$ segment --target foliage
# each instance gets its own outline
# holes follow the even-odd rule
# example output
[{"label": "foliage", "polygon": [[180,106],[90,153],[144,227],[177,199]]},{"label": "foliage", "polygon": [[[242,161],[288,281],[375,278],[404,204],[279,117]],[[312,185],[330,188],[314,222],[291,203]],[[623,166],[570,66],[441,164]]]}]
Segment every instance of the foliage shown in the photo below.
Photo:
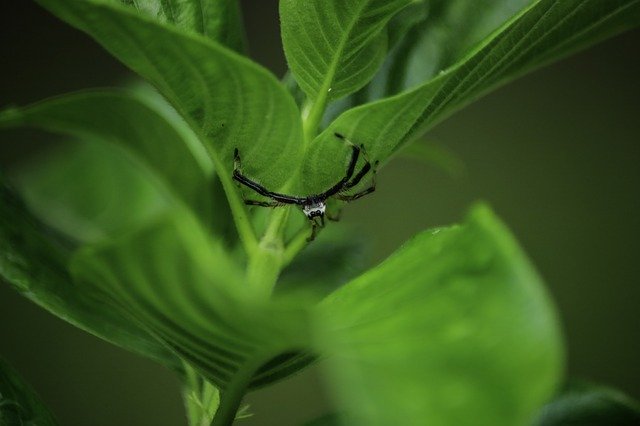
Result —
[{"label": "foliage", "polygon": [[0,360],[0,426],[7,426],[17,425],[26,426],[56,426],[57,423],[49,412],[42,404],[31,388],[23,381],[21,377],[2,360]]},{"label": "foliage", "polygon": [[[0,127],[32,126],[63,135],[70,141],[62,153],[39,161],[3,182],[0,209],[0,276],[31,300],[86,331],[169,366],[182,377],[189,424],[232,424],[246,391],[293,374],[319,356],[328,358],[326,373],[342,413],[325,420],[367,425],[527,425],[563,379],[563,347],[555,311],[539,277],[507,229],[485,204],[475,206],[461,225],[426,231],[414,237],[386,261],[364,272],[351,268],[366,242],[346,237],[351,231],[324,234],[305,249],[308,230],[287,207],[268,213],[247,209],[232,178],[234,148],[242,152],[244,172],[268,187],[285,192],[312,193],[323,190],[343,176],[348,147],[334,138],[335,131],[364,146],[372,159],[386,163],[443,119],[488,91],[542,65],[639,24],[640,4],[637,0],[483,0],[478,2],[433,0],[280,0],[282,38],[291,73],[285,84],[243,55],[246,42],[235,0],[37,0],[43,7],[97,40],[102,46],[156,88],[90,90],[0,112]],[[312,269],[319,261],[331,268]]]}]

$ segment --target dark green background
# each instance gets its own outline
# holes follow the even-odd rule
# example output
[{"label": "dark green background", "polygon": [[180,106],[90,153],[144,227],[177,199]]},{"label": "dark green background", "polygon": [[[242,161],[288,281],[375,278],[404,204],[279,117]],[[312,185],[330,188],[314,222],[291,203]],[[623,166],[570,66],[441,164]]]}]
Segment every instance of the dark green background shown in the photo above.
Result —
[{"label": "dark green background", "polygon": [[[569,374],[613,385],[640,399],[640,278],[640,151],[639,76],[640,30],[618,37],[504,87],[446,121],[430,135],[459,155],[467,165],[466,176],[455,180],[431,166],[399,159],[381,171],[377,193],[349,207],[343,220],[356,224],[375,241],[374,260],[378,261],[413,234],[425,228],[458,221],[473,200],[487,199],[512,229],[542,273],[558,305],[569,349]],[[0,285],[0,353],[30,381],[64,425],[184,425],[177,381],[164,369],[81,332],[27,302],[4,284]],[[0,7],[0,105],[24,104],[44,97],[89,87],[114,85],[128,76],[126,71],[83,34],[65,26],[30,1],[4,1]],[[320,414],[329,404],[313,371],[250,396],[255,417],[244,425],[288,425]],[[276,1],[253,0],[243,2],[253,57],[281,76],[285,67],[278,34]],[[0,164],[8,167],[41,150],[47,140],[39,134],[28,142],[12,133],[0,134]]]}]

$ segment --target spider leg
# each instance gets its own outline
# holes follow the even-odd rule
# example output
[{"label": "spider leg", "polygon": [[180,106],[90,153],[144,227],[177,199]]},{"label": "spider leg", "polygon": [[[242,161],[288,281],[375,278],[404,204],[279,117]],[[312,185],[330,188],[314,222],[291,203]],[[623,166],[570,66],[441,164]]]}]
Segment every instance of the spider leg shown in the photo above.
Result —
[{"label": "spider leg", "polygon": [[269,201],[271,202],[265,201],[261,201],[248,199],[244,199],[244,203],[247,205],[251,205],[265,207],[275,207],[282,206],[283,204],[279,202],[275,201]]},{"label": "spider leg", "polygon": [[321,229],[325,226],[324,217],[320,216],[320,217],[317,221],[316,218],[311,219],[311,223],[312,227],[311,234],[307,237],[306,241],[309,242],[313,241],[316,237],[320,229]]},{"label": "spider leg", "polygon": [[318,232],[319,226],[316,221],[312,221],[312,227],[311,234],[307,237],[306,241],[309,242],[314,241],[316,237]]},{"label": "spider leg", "polygon": [[338,138],[346,142],[351,145],[352,149],[352,153],[350,161],[345,176],[338,182],[329,189],[323,193],[318,196],[323,198],[327,198],[341,191],[344,187],[347,182],[349,182],[354,174],[356,165],[360,154],[361,148],[347,140],[344,136],[338,133],[333,134]]},{"label": "spider leg", "polygon": [[274,192],[269,190],[263,186],[243,175],[240,170],[241,162],[239,152],[236,147],[234,150],[234,162],[233,179],[241,184],[242,184],[253,190],[259,194],[272,199],[278,203],[287,204],[295,204],[300,205],[305,204],[306,198],[292,196]]},{"label": "spider leg", "polygon": [[351,195],[341,194],[336,195],[337,199],[347,202],[353,201],[362,197],[375,191],[376,187],[377,168],[378,162],[376,160],[372,169],[372,174],[371,185],[367,188],[361,191]]},{"label": "spider leg", "polygon": [[349,202],[356,200],[375,191],[375,186],[372,186],[362,191],[352,195],[337,195],[336,198],[342,201]]},{"label": "spider leg", "polygon": [[363,177],[371,170],[373,170],[372,174],[375,176],[379,162],[377,160],[372,166],[368,157],[365,150],[364,145],[361,145],[361,149],[362,155],[366,162],[364,166],[361,169],[351,181],[346,183],[341,191],[347,190],[354,187],[359,184]]}]

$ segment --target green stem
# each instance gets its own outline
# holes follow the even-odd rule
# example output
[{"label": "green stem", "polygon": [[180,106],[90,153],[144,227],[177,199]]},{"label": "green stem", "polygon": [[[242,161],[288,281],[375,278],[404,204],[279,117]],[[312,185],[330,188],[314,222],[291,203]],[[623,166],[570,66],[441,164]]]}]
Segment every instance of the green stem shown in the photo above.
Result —
[{"label": "green stem", "polygon": [[309,232],[307,229],[303,229],[295,235],[291,241],[286,247],[283,254],[282,259],[282,268],[286,267],[308,243]]},{"label": "green stem", "polygon": [[[247,251],[249,260],[246,275],[246,280],[256,297],[265,298],[269,297],[283,267],[290,263],[295,256],[306,244],[306,236],[299,233],[285,251],[283,241],[283,230],[287,220],[289,212],[288,208],[273,211],[265,234],[257,244],[251,244],[252,249]],[[328,99],[328,90],[323,90],[314,102],[307,101],[302,113],[305,150],[316,134],[318,127],[325,111]],[[247,214],[243,205],[242,213]],[[231,191],[236,195],[235,191]]]},{"label": "green stem", "polygon": [[188,114],[181,115],[194,131],[206,150],[213,163],[215,171],[224,189],[232,214],[240,240],[247,254],[253,253],[256,249],[258,242],[247,212],[246,207],[237,190],[232,178],[232,173],[228,171],[228,167],[221,160],[218,153],[207,142],[207,138],[205,134],[195,122],[190,118]]},{"label": "green stem", "polygon": [[303,128],[305,143],[307,146],[317,134],[318,128],[323,117],[327,105],[328,97],[327,93],[323,93],[321,92],[316,100],[312,102],[308,101],[306,102],[302,112]]},{"label": "green stem", "polygon": [[288,217],[289,209],[283,208],[272,213],[268,227],[255,252],[249,258],[249,262],[247,270],[247,282],[257,296],[265,299],[269,297],[277,280],[283,265],[282,261],[284,249],[282,235],[284,226]]},{"label": "green stem", "polygon": [[230,173],[226,173],[227,168],[219,161],[214,152],[210,155],[213,159],[216,170],[219,171],[218,176],[225,192],[230,206],[238,234],[246,253],[250,255],[256,250],[258,243],[257,239],[248,215],[246,207],[238,192],[237,188],[234,184]]},{"label": "green stem", "polygon": [[262,364],[252,363],[238,370],[237,374],[231,381],[226,389],[222,392],[220,404],[213,420],[210,426],[232,426],[239,408],[241,404],[247,388],[255,372]]}]

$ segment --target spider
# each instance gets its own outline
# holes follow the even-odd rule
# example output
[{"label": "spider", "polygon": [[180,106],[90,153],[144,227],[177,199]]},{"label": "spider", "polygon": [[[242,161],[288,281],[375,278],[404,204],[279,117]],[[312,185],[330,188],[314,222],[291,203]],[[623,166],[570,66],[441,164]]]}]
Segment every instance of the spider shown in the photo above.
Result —
[{"label": "spider", "polygon": [[[328,198],[333,197],[342,201],[349,202],[362,197],[375,191],[376,181],[376,170],[379,162],[377,160],[372,166],[367,156],[363,145],[358,146],[352,143],[339,133],[334,133],[337,138],[349,144],[352,149],[351,157],[344,177],[329,189],[321,193],[302,197],[273,192],[256,182],[243,175],[240,170],[240,155],[238,149],[234,149],[234,164],[233,179],[260,194],[271,199],[271,201],[261,201],[245,199],[245,204],[266,207],[277,207],[289,204],[300,206],[302,211],[312,224],[312,234],[306,240],[310,242],[314,240],[319,230],[325,226],[325,214],[329,220],[338,220],[338,216],[333,216],[326,212],[326,203]],[[349,195],[344,192],[355,187],[371,169],[372,175],[371,185],[362,191]],[[365,163],[361,169],[355,174],[355,170],[360,154],[364,157]]]}]

